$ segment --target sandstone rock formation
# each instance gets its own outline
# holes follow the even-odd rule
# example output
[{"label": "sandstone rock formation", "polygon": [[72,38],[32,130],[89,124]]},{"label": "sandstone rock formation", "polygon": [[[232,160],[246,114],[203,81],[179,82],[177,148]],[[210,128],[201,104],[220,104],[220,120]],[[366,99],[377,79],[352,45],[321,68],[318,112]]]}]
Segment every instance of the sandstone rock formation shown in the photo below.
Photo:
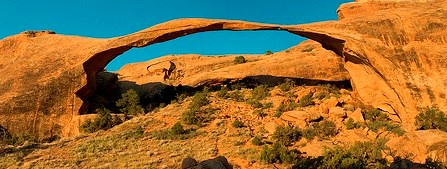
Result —
[{"label": "sandstone rock formation", "polygon": [[[21,133],[40,137],[52,135],[70,136],[77,133],[77,115],[84,113],[89,105],[88,101],[95,91],[97,74],[115,57],[134,47],[141,47],[170,40],[193,33],[216,30],[283,30],[320,42],[324,48],[332,51],[343,59],[344,68],[348,71],[353,88],[358,94],[360,99],[365,103],[389,112],[402,121],[406,129],[414,129],[413,123],[418,107],[437,105],[442,110],[447,110],[447,70],[447,60],[443,53],[447,53],[446,38],[447,4],[444,0],[426,2],[412,1],[367,1],[343,4],[338,11],[339,21],[333,21],[299,25],[286,26],[254,23],[239,21],[196,19],[179,19],[157,25],[130,35],[107,39],[100,39],[72,36],[59,35],[52,32],[26,32],[0,40],[0,98],[0,124],[13,133]],[[215,76],[212,71],[206,75],[190,78],[188,84],[202,84],[201,79]],[[310,76],[299,74],[294,77],[324,80],[321,76],[311,73]]]}]

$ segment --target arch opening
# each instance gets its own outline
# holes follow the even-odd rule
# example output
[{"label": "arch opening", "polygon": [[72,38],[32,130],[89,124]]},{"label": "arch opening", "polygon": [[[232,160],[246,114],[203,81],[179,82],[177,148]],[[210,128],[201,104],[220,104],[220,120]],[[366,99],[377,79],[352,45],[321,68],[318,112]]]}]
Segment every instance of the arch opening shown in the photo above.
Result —
[{"label": "arch opening", "polygon": [[[321,43],[324,48],[331,50],[338,54],[342,53],[343,45],[344,41],[309,29],[293,26],[293,27],[252,23],[240,21],[224,21],[200,19],[189,19],[185,20],[178,20],[167,22],[133,34],[115,39],[110,41],[110,47],[102,52],[96,54],[83,64],[87,75],[87,84],[75,93],[84,101],[78,114],[84,114],[90,110],[91,110],[91,101],[99,85],[97,83],[99,74],[103,71],[107,64],[120,55],[132,48],[139,48],[174,39],[187,35],[202,32],[221,30],[230,30],[234,31],[251,30],[280,30],[311,39],[315,40]],[[196,84],[195,87],[202,87],[211,82],[205,82],[202,84]],[[198,22],[197,24],[190,24],[187,20],[194,20]],[[159,29],[165,25],[173,26],[173,28],[167,28]],[[136,85],[140,87],[145,85]],[[111,79],[117,79],[116,77]],[[135,82],[129,82],[135,84]]]}]

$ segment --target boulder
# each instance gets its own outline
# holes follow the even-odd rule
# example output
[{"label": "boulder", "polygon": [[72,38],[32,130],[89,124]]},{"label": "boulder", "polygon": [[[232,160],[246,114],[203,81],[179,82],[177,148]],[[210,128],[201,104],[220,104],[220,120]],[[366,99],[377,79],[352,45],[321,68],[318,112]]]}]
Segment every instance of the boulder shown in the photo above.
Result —
[{"label": "boulder", "polygon": [[184,159],[182,163],[182,169],[233,169],[232,165],[230,165],[228,161],[225,157],[221,156],[220,156],[213,159],[209,159],[201,162],[199,163],[194,159],[189,157]]},{"label": "boulder", "polygon": [[362,109],[361,108],[357,108],[354,112],[349,111],[347,112],[347,116],[348,118],[352,118],[354,121],[355,122],[364,122],[364,120],[362,112],[361,113]]},{"label": "boulder", "polygon": [[322,116],[319,114],[315,112],[311,111],[294,111],[296,110],[292,111],[284,112],[279,118],[285,121],[291,122],[301,128],[305,128],[306,127],[308,123],[318,121],[322,119]]},{"label": "boulder", "polygon": [[429,157],[438,161],[443,162],[447,162],[447,133],[439,130],[435,130],[423,130],[413,131],[407,132],[401,137],[394,138],[388,141],[386,145],[390,147],[394,152],[395,150],[396,155],[405,156],[412,155],[412,161],[415,162],[424,163],[427,158]]},{"label": "boulder", "polygon": [[346,118],[347,114],[345,110],[341,107],[332,107],[331,109],[330,107],[329,114],[331,116],[333,116],[339,118]]},{"label": "boulder", "polygon": [[341,104],[336,97],[330,97],[329,99],[325,100],[324,99],[324,104],[330,109],[337,106],[341,106]]}]

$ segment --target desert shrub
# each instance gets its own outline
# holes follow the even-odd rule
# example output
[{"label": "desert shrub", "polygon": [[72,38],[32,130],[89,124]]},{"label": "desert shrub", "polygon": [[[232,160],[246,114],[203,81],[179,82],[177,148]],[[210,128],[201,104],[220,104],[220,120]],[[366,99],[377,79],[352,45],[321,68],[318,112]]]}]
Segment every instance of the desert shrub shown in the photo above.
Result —
[{"label": "desert shrub", "polygon": [[192,109],[185,111],[182,115],[182,121],[186,123],[187,124],[201,125],[203,121],[203,118],[200,116],[199,115],[198,111],[201,111],[199,110],[190,110]]},{"label": "desert shrub", "polygon": [[144,109],[141,107],[140,102],[140,98],[137,92],[131,89],[126,92],[122,94],[122,98],[120,99],[116,102],[116,106],[120,108],[120,111],[128,115],[135,115],[142,114],[144,113]]},{"label": "desert shrub", "polygon": [[233,120],[232,126],[236,128],[240,128],[244,127],[244,125],[241,121],[237,120],[235,120],[234,122]]},{"label": "desert shrub", "polygon": [[237,56],[236,58],[235,56],[234,63],[234,64],[238,64],[245,63],[247,62],[245,58],[242,56]]},{"label": "desert shrub", "polygon": [[372,131],[377,133],[380,129],[391,132],[395,134],[400,136],[404,134],[405,132],[401,127],[399,124],[396,124],[392,123],[387,114],[377,109],[366,109],[362,110],[362,113],[366,121],[365,120],[365,125]]},{"label": "desert shrub", "polygon": [[135,135],[138,136],[142,136],[144,134],[144,130],[143,127],[139,126],[138,126],[135,131]]},{"label": "desert shrub", "polygon": [[248,99],[250,100],[247,100],[247,104],[251,105],[253,108],[262,108],[263,106],[263,105],[260,101],[252,99]]},{"label": "desert shrub", "polygon": [[268,55],[272,55],[274,53],[272,51],[268,50],[266,50],[265,54]]},{"label": "desert shrub", "polygon": [[268,103],[264,103],[262,107],[262,109],[266,109],[271,108],[273,107],[273,103],[271,102],[266,102]]},{"label": "desert shrub", "polygon": [[259,146],[264,144],[260,136],[256,136],[252,139],[251,143],[254,145]]},{"label": "desert shrub", "polygon": [[326,149],[323,154],[323,158],[321,161],[319,168],[387,168],[387,161],[382,155],[382,151],[386,149],[385,142],[384,140],[378,140],[374,142],[357,142],[353,145],[347,148],[339,147],[341,146],[336,146],[331,149]]},{"label": "desert shrub", "polygon": [[302,132],[303,137],[307,139],[307,140],[311,140],[315,138],[317,135],[318,137],[318,134],[316,130],[311,127],[307,127],[309,128],[304,129]]},{"label": "desert shrub", "polygon": [[209,104],[209,100],[207,99],[208,93],[205,89],[204,91],[195,93],[189,106],[189,109],[182,114],[182,121],[188,124],[196,125],[201,126],[202,124],[211,120],[211,116],[215,111],[215,109],[209,107],[205,108],[203,107]]},{"label": "desert shrub", "polygon": [[175,98],[174,102],[181,103],[189,96],[185,93],[181,93],[183,94],[176,94],[176,98]]},{"label": "desert shrub", "polygon": [[340,93],[341,95],[340,90],[337,86],[329,84],[327,84],[323,86],[327,91],[331,93],[336,95],[340,95]]},{"label": "desert shrub", "polygon": [[180,123],[176,123],[175,125],[168,129],[158,130],[153,131],[149,133],[150,136],[155,139],[159,139],[178,140],[183,140],[191,138],[195,136],[196,134],[196,132],[195,131],[190,129],[186,130],[183,127]]},{"label": "desert shrub", "polygon": [[304,107],[308,106],[313,105],[315,104],[312,97],[312,94],[308,94],[304,96],[299,99],[299,101],[298,106],[300,107]]},{"label": "desert shrub", "polygon": [[102,129],[105,130],[106,130],[113,127],[113,126],[118,125],[122,123],[122,121],[119,117],[115,116],[113,116],[110,114],[110,110],[109,110],[105,108],[103,109],[98,109],[96,110],[97,114],[94,120],[92,121],[89,119],[88,119],[80,126],[81,131],[89,133],[94,132],[95,132]]},{"label": "desert shrub", "polygon": [[315,98],[320,99],[318,100],[329,99],[330,97],[330,93],[326,91],[321,91],[315,94]]},{"label": "desert shrub", "polygon": [[209,119],[210,112],[212,112],[209,108],[205,109],[201,107],[208,105],[209,104],[209,100],[207,99],[208,95],[208,94],[207,90],[205,90],[201,92],[196,92],[192,98],[192,100],[190,104],[189,105],[189,109],[182,114],[182,121],[186,123],[186,124],[201,125]]},{"label": "desert shrub", "polygon": [[400,125],[396,124],[393,124],[389,121],[373,121],[371,122],[367,122],[366,125],[370,130],[377,133],[380,130],[378,129],[382,129],[386,131],[389,131],[396,134],[400,136],[404,134],[404,130],[402,129],[401,129]]},{"label": "desert shrub", "polygon": [[233,90],[235,91],[231,91],[228,96],[229,98],[233,100],[238,102],[242,102],[244,101],[244,97],[242,93],[241,94],[240,90]]},{"label": "desert shrub", "polygon": [[269,90],[267,86],[265,85],[259,85],[253,89],[252,92],[252,98],[256,100],[262,100],[269,96],[270,96]]},{"label": "desert shrub", "polygon": [[297,141],[301,138],[302,134],[299,128],[287,125],[288,126],[277,126],[272,136],[272,137],[275,141],[284,145],[288,146]]},{"label": "desert shrub", "polygon": [[225,86],[221,87],[221,89],[217,92],[217,96],[220,98],[225,99],[229,98],[229,93],[228,93],[229,91],[227,87]]},{"label": "desert shrub", "polygon": [[251,105],[254,109],[255,108],[265,109],[273,107],[273,103],[272,102],[268,102],[264,104],[259,101],[260,100],[249,99],[248,101],[247,99],[247,104]]},{"label": "desert shrub", "polygon": [[340,94],[341,96],[340,90],[337,86],[329,84],[324,84],[326,85],[322,85],[322,91],[318,92],[315,96],[315,98],[322,100],[323,99],[327,99],[331,97],[331,96],[340,97]]},{"label": "desert shrub", "polygon": [[308,128],[303,131],[303,137],[305,137],[307,139],[311,140],[316,136],[320,137],[318,138],[326,139],[330,137],[335,136],[338,132],[338,131],[334,122],[329,120],[324,120],[317,123],[312,123]]},{"label": "desert shrub", "polygon": [[263,118],[267,116],[267,114],[261,109],[257,109],[253,111],[253,115],[254,114],[259,117]]},{"label": "desert shrub", "polygon": [[171,133],[174,134],[178,135],[179,134],[183,134],[187,131],[185,131],[182,124],[178,122],[172,126],[171,129]]},{"label": "desert shrub", "polygon": [[208,95],[209,94],[205,91],[201,91],[203,92],[196,92],[192,98],[192,101],[189,106],[190,109],[197,109],[203,106],[205,106],[209,104],[209,100],[207,99]]},{"label": "desert shrub", "polygon": [[346,125],[345,123],[347,129],[349,130],[359,128],[362,126],[358,123],[353,121],[355,120],[352,119],[352,118],[349,118],[346,123]]},{"label": "desert shrub", "polygon": [[289,79],[285,79],[285,80],[281,85],[280,83],[279,87],[283,92],[287,92],[290,91],[294,86],[295,88],[295,82],[293,80]]},{"label": "desert shrub", "polygon": [[381,121],[388,120],[388,118],[389,118],[387,114],[383,113],[378,109],[363,109],[362,111],[363,117],[364,115],[365,120],[374,121]]},{"label": "desert shrub", "polygon": [[444,112],[443,112],[436,107],[428,107],[424,109],[416,116],[415,123],[416,127],[423,130],[430,129],[438,129],[443,131],[447,131],[447,117]]},{"label": "desert shrub", "polygon": [[275,117],[279,117],[285,112],[293,110],[298,107],[298,104],[292,101],[288,101],[290,102],[281,102],[281,103],[276,110],[274,115]]},{"label": "desert shrub", "polygon": [[290,163],[295,163],[301,154],[299,151],[295,150],[288,150],[288,148],[283,144],[276,142],[271,147],[267,146],[264,146],[260,154],[260,160],[266,163],[287,163],[292,164]]}]

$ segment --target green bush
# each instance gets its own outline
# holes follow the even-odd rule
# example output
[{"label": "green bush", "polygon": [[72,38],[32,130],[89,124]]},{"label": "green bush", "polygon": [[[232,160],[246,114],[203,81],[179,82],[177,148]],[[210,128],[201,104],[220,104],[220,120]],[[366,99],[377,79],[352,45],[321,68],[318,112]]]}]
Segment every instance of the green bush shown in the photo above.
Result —
[{"label": "green bush", "polygon": [[229,98],[235,101],[239,102],[243,102],[245,100],[243,94],[239,91],[241,90],[233,90],[235,91],[231,91],[228,96]]},{"label": "green bush", "polygon": [[105,130],[106,130],[113,127],[113,126],[118,125],[122,123],[122,121],[119,117],[115,116],[113,116],[110,114],[110,110],[109,110],[105,108],[103,109],[98,109],[96,110],[97,114],[93,122],[92,120],[88,119],[80,126],[81,131],[89,133],[94,132],[95,132],[102,129]]},{"label": "green bush", "polygon": [[252,92],[252,98],[256,100],[262,100],[269,96],[270,96],[269,90],[267,86],[265,85],[259,85],[253,89]]},{"label": "green bush", "polygon": [[260,146],[264,144],[261,138],[262,137],[256,136],[252,139],[251,143],[252,143],[253,145]]},{"label": "green bush", "polygon": [[252,99],[248,99],[250,100],[247,100],[247,104],[251,105],[253,108],[262,108],[263,106],[263,105],[260,101]]},{"label": "green bush", "polygon": [[190,109],[197,109],[203,106],[205,106],[209,104],[209,100],[207,99],[208,95],[209,94],[205,91],[201,91],[203,92],[196,92],[192,98],[192,101],[189,106]]},{"label": "green bush", "polygon": [[221,89],[217,92],[217,96],[220,98],[225,99],[229,98],[229,93],[228,93],[229,91],[227,87],[225,86],[221,87]]},{"label": "green bush", "polygon": [[289,79],[285,79],[284,83],[280,84],[279,87],[283,92],[287,92],[290,91],[294,86],[295,88],[295,82],[293,80]]},{"label": "green bush", "polygon": [[346,128],[349,130],[354,129],[362,127],[361,126],[359,123],[355,122],[354,121],[352,118],[349,118],[346,123]]},{"label": "green bush", "polygon": [[234,64],[238,64],[245,63],[247,62],[245,58],[242,56],[237,56],[236,58],[235,56],[234,63]]},{"label": "green bush", "polygon": [[374,121],[385,121],[389,119],[388,115],[384,113],[383,113],[378,109],[363,109],[362,111],[363,117],[364,115],[365,120]]},{"label": "green bush", "polygon": [[308,128],[303,131],[303,137],[304,137],[309,140],[311,140],[316,136],[320,137],[318,138],[326,139],[333,136],[337,135],[338,131],[334,122],[329,120],[323,120],[323,121],[316,123],[312,123]]},{"label": "green bush", "polygon": [[275,117],[279,117],[285,112],[293,110],[298,107],[298,104],[292,101],[286,103],[282,102],[281,103],[276,110],[274,117],[275,115]]},{"label": "green bush", "polygon": [[399,124],[393,124],[387,114],[377,109],[365,109],[361,111],[363,112],[362,113],[366,121],[365,120],[365,125],[372,131],[377,133],[380,129],[391,132],[395,134],[400,136],[404,134],[405,132],[400,126]]},{"label": "green bush", "polygon": [[136,132],[134,132],[136,136],[139,136],[137,137],[143,136],[144,132],[144,131],[143,127],[139,126],[138,126],[135,131]]},{"label": "green bush", "polygon": [[264,104],[262,104],[259,100],[249,99],[248,101],[247,99],[247,104],[251,105],[254,109],[255,108],[265,109],[273,107],[273,103],[272,102],[268,102]]},{"label": "green bush", "polygon": [[261,109],[257,109],[253,111],[253,115],[254,114],[259,117],[263,118],[267,116],[267,114]]},{"label": "green bush", "polygon": [[195,93],[189,106],[189,109],[182,114],[182,121],[188,124],[201,126],[204,123],[209,121],[211,117],[211,116],[215,111],[215,109],[209,107],[205,108],[203,107],[209,104],[209,100],[207,98],[208,94],[207,90],[203,90],[205,91]]},{"label": "green bush", "polygon": [[302,135],[301,130],[296,127],[288,126],[288,125],[286,126],[277,126],[272,136],[273,139],[277,142],[284,145],[288,146],[297,141],[299,141]]},{"label": "green bush", "polygon": [[443,131],[447,131],[447,117],[444,112],[443,112],[436,107],[428,107],[424,109],[416,116],[415,123],[416,127],[419,129],[425,130],[430,129],[438,129]]},{"label": "green bush", "polygon": [[299,158],[301,154],[299,151],[295,150],[288,150],[288,148],[283,144],[276,142],[271,147],[265,146],[263,148],[260,154],[260,160],[266,163],[286,163],[291,164],[296,162]]},{"label": "green bush", "polygon": [[176,135],[183,134],[186,132],[184,129],[182,124],[178,122],[172,126],[171,129],[171,133]]},{"label": "green bush", "polygon": [[272,51],[268,50],[266,50],[265,54],[268,55],[272,55],[274,53]]},{"label": "green bush", "polygon": [[182,114],[182,121],[186,123],[187,124],[194,125],[198,125],[200,126],[204,120],[200,115],[198,112],[201,110],[193,110],[191,109],[186,111]]},{"label": "green bush", "polygon": [[385,141],[379,140],[375,142],[357,142],[353,145],[348,148],[344,148],[339,146],[335,146],[334,148],[325,150],[323,154],[323,158],[319,167],[320,168],[387,168],[387,161],[382,155],[382,150],[389,149],[385,145]]},{"label": "green bush", "polygon": [[183,140],[191,138],[195,136],[196,134],[196,132],[192,130],[188,129],[189,130],[184,130],[180,123],[176,123],[176,125],[175,125],[169,129],[157,130],[150,132],[149,135],[154,139],[160,139],[179,140]]},{"label": "green bush", "polygon": [[244,125],[241,121],[237,120],[235,120],[234,122],[233,120],[232,126],[236,128],[240,128],[244,127]]},{"label": "green bush", "polygon": [[298,105],[300,107],[304,107],[308,106],[313,105],[315,104],[312,97],[312,94],[308,94],[300,98]]},{"label": "green bush", "polygon": [[314,128],[310,127],[307,127],[309,128],[304,129],[302,132],[303,137],[307,139],[307,140],[311,140],[315,138],[317,135],[318,137],[318,133]]},{"label": "green bush", "polygon": [[136,91],[135,91],[131,89],[126,92],[122,94],[122,98],[120,99],[116,102],[116,106],[120,108],[120,111],[128,115],[134,115],[143,114],[144,112],[144,110],[140,104],[140,98]]},{"label": "green bush", "polygon": [[271,102],[266,102],[268,103],[264,103],[262,109],[266,109],[271,108],[273,107],[273,103]]}]

